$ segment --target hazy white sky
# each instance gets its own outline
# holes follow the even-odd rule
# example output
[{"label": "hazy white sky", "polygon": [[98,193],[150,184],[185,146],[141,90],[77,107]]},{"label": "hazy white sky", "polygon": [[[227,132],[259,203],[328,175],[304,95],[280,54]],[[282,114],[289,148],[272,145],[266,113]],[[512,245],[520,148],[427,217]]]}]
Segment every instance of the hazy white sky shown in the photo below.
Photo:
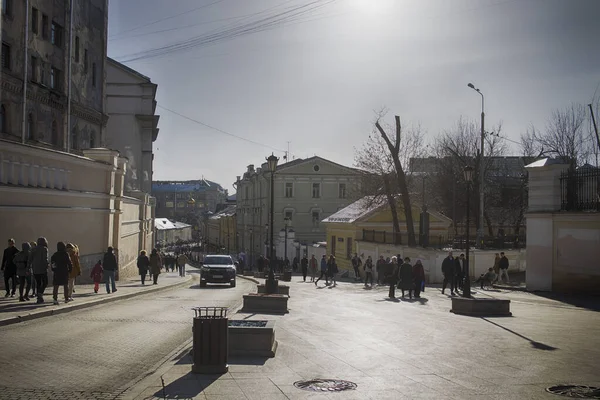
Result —
[{"label": "hazy white sky", "polygon": [[[272,150],[281,157],[289,144],[292,156],[304,158],[315,154],[349,166],[354,163],[354,147],[360,146],[371,131],[374,111],[384,106],[407,123],[420,123],[430,141],[443,129],[450,128],[461,115],[479,121],[481,97],[466,86],[471,81],[486,95],[486,126],[503,121],[504,135],[515,142],[531,123],[542,128],[552,109],[578,102],[588,105],[600,83],[600,0],[337,0],[297,21],[262,32],[183,50],[161,57],[144,59],[125,63],[158,83],[158,104],[201,122],[262,144],[258,145],[226,135],[158,108],[160,134],[155,144],[154,179],[194,179],[203,177],[218,182],[233,192],[231,185],[249,164],[259,165]],[[109,56],[123,61],[133,54],[182,41],[252,21],[312,0],[109,0]]]}]

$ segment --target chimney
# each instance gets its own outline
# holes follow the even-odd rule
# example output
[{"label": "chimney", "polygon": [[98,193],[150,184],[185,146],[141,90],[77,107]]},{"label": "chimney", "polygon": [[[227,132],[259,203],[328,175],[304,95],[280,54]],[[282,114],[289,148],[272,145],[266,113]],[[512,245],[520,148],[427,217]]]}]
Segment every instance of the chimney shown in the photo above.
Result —
[{"label": "chimney", "polygon": [[254,172],[254,166],[255,165],[251,164],[247,166],[247,172]]}]

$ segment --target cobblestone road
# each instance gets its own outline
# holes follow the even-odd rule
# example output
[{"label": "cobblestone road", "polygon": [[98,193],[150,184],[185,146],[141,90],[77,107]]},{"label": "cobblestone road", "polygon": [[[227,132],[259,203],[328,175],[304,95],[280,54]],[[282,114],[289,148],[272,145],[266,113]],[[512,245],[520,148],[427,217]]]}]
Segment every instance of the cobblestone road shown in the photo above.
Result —
[{"label": "cobblestone road", "polygon": [[205,289],[198,289],[196,280],[190,288],[178,288],[112,303],[88,309],[0,328],[0,399],[116,399],[126,384],[146,372],[190,338],[194,306],[234,306],[241,301],[241,296],[251,290],[251,282],[240,279],[236,288],[212,286]]}]

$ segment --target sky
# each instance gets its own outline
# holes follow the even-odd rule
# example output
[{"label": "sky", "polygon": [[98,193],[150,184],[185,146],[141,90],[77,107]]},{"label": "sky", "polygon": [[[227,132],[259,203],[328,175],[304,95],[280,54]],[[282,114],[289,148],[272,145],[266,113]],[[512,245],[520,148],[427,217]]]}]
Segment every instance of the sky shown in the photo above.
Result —
[{"label": "sky", "polygon": [[[398,114],[405,125],[420,125],[430,143],[462,117],[479,122],[482,97],[466,86],[471,81],[485,96],[486,128],[502,122],[505,140],[512,154],[519,154],[518,137],[532,125],[542,129],[553,109],[565,107],[574,102],[586,105],[600,95],[600,0],[114,0],[109,0],[109,56],[151,78],[158,86],[157,96],[160,133],[154,145],[154,180],[208,179],[217,182],[234,194],[233,183],[249,164],[260,165],[271,152],[282,158],[289,145],[290,159],[318,156],[352,167],[356,149],[362,146],[372,131],[375,112],[386,106],[390,124]],[[239,27],[302,5],[306,13],[292,20],[273,22],[267,30],[243,29]],[[183,42],[167,54],[147,51]],[[236,32],[234,37],[222,36],[222,32]]]}]

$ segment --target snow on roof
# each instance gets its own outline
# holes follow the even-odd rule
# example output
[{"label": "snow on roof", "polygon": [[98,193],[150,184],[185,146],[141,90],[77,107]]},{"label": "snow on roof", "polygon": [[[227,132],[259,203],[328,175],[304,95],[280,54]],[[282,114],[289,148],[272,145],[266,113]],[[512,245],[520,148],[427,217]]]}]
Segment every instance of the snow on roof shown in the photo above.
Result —
[{"label": "snow on roof", "polygon": [[190,225],[182,222],[174,221],[170,221],[169,219],[165,218],[155,218],[155,225],[156,229],[161,230],[181,229],[184,228],[192,226]]},{"label": "snow on roof", "polygon": [[386,204],[386,200],[383,198],[374,199],[374,196],[365,196],[328,217],[321,222],[338,223],[352,223],[362,217]]},{"label": "snow on roof", "polygon": [[217,213],[210,217],[210,219],[214,219],[215,220],[219,219],[222,217],[232,216],[236,214],[236,205],[230,205],[225,208],[221,211]]}]

